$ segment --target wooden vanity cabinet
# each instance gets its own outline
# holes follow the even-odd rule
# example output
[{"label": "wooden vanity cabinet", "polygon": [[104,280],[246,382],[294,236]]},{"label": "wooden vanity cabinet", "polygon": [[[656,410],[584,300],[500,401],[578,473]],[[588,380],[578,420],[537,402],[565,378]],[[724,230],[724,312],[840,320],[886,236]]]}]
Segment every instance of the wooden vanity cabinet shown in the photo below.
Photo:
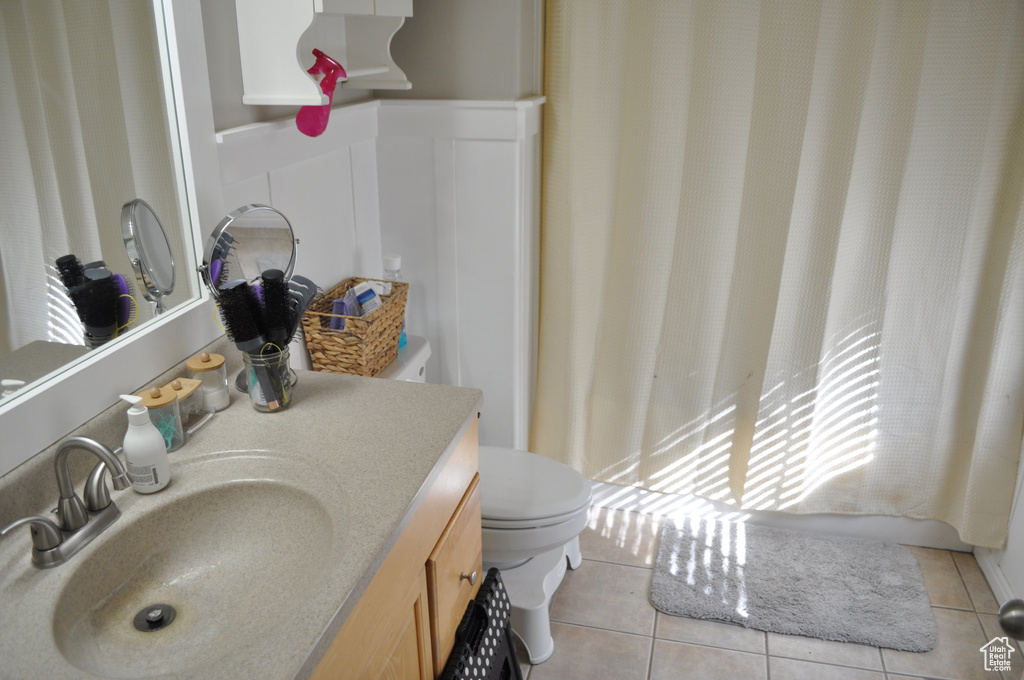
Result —
[{"label": "wooden vanity cabinet", "polygon": [[455,630],[470,600],[477,594],[483,577],[480,520],[477,421],[473,421],[416,511],[311,676],[312,680],[381,680],[432,680],[440,675],[453,646]]}]

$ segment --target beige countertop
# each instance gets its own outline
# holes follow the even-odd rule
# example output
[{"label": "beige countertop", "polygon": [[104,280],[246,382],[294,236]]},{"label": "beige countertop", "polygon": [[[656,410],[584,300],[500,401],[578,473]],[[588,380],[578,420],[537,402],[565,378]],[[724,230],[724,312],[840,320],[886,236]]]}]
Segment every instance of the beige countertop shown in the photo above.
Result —
[{"label": "beige countertop", "polygon": [[[54,641],[53,605],[79,565],[104,550],[105,543],[123,527],[161,505],[161,496],[170,499],[204,480],[197,479],[203,459],[232,452],[269,452],[293,458],[323,473],[315,491],[342,521],[333,529],[338,547],[331,562],[306,592],[302,616],[282,620],[272,611],[261,611],[260,593],[252,593],[251,601],[238,602],[238,615],[261,621],[203,668],[167,669],[164,678],[306,678],[311,673],[457,443],[482,406],[480,390],[314,373],[300,371],[292,405],[281,413],[260,414],[250,407],[245,396],[233,391],[231,407],[217,414],[178,451],[170,454],[172,481],[165,490],[148,497],[129,490],[111,492],[123,516],[66,564],[42,571],[29,564],[29,534],[0,538],[0,631],[0,678],[101,678],[70,665]],[[5,486],[28,478],[15,472],[0,480],[0,498],[22,497],[18,494],[5,494]],[[47,507],[16,508],[18,515],[45,514]],[[287,507],[267,507],[268,523]],[[1,499],[0,521],[13,512]],[[120,442],[107,439],[100,441],[114,449]],[[58,496],[51,472],[52,502]],[[203,517],[196,517],[196,531],[202,531]],[[91,459],[80,451],[71,458]],[[301,584],[303,574],[293,574]]]}]

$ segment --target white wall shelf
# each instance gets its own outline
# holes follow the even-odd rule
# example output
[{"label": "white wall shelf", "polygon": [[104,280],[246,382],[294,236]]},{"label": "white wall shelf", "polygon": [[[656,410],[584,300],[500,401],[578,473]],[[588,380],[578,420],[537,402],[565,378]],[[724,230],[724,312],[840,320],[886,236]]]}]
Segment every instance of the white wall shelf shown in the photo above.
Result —
[{"label": "white wall shelf", "polygon": [[[318,47],[342,64],[350,77],[338,80],[341,87],[353,89],[409,89],[412,85],[390,55],[391,39],[412,13],[412,0],[235,0],[243,90],[242,102],[248,105],[321,105],[329,103],[317,81],[305,71],[312,63],[312,47]],[[300,59],[307,54],[309,63],[304,66]]]}]

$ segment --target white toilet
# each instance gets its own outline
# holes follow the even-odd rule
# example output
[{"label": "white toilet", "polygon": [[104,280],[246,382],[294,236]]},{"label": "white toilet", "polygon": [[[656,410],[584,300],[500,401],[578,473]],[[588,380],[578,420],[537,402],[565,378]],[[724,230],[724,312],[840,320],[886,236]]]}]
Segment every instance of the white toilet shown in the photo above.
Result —
[{"label": "white toilet", "polygon": [[[532,664],[540,663],[550,657],[554,647],[549,620],[550,600],[565,574],[567,566],[577,568],[581,560],[578,536],[587,525],[591,503],[591,484],[585,477],[565,465],[536,454],[502,447],[481,446],[479,451],[483,558],[485,571],[491,567],[499,568],[512,605],[511,626],[522,641]],[[399,356],[377,377],[420,382],[425,382],[425,364],[430,355],[429,343],[425,339],[410,335],[406,346],[399,349]]]}]

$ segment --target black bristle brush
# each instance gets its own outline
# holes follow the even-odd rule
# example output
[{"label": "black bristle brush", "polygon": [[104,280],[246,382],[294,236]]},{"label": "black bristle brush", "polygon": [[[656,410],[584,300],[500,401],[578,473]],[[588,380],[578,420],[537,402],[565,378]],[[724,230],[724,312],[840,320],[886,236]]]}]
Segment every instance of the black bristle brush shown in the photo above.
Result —
[{"label": "black bristle brush", "polygon": [[[219,301],[222,317],[228,332],[237,348],[253,357],[265,358],[266,354],[263,350],[267,344],[263,314],[258,298],[247,282],[243,280],[235,280],[225,285],[220,291]],[[272,410],[279,408],[283,397],[283,390],[279,380],[275,380],[270,370],[265,366],[252,366],[268,408]],[[269,352],[271,356],[279,352]]]},{"label": "black bristle brush", "polygon": [[247,282],[243,280],[236,280],[230,282],[221,288],[219,302],[223,319],[229,335],[239,350],[247,353],[260,351],[265,344],[263,314],[258,298]]},{"label": "black bristle brush", "polygon": [[285,278],[284,272],[278,269],[269,269],[262,273],[262,289],[266,327],[266,339],[268,343],[273,343],[280,348],[290,342],[291,338],[289,331],[294,313],[292,301]]},{"label": "black bristle brush", "polygon": [[232,251],[234,240],[230,233],[224,230],[221,234],[212,252],[209,273],[215,289],[219,290],[229,283],[229,268],[228,263],[229,257]]},{"label": "black bristle brush", "polygon": [[83,291],[82,285],[84,281],[84,270],[82,264],[74,254],[69,254],[56,259],[55,263],[59,276],[80,320],[84,322],[83,307],[77,298]]},{"label": "black bristle brush", "polygon": [[87,337],[94,346],[103,343],[117,335],[118,321],[118,297],[120,292],[111,271],[100,268],[86,269],[83,282],[71,295],[79,312]]},{"label": "black bristle brush", "polygon": [[69,254],[56,259],[55,263],[59,275],[65,289],[69,290],[82,284],[84,273],[82,264],[74,254]]}]

